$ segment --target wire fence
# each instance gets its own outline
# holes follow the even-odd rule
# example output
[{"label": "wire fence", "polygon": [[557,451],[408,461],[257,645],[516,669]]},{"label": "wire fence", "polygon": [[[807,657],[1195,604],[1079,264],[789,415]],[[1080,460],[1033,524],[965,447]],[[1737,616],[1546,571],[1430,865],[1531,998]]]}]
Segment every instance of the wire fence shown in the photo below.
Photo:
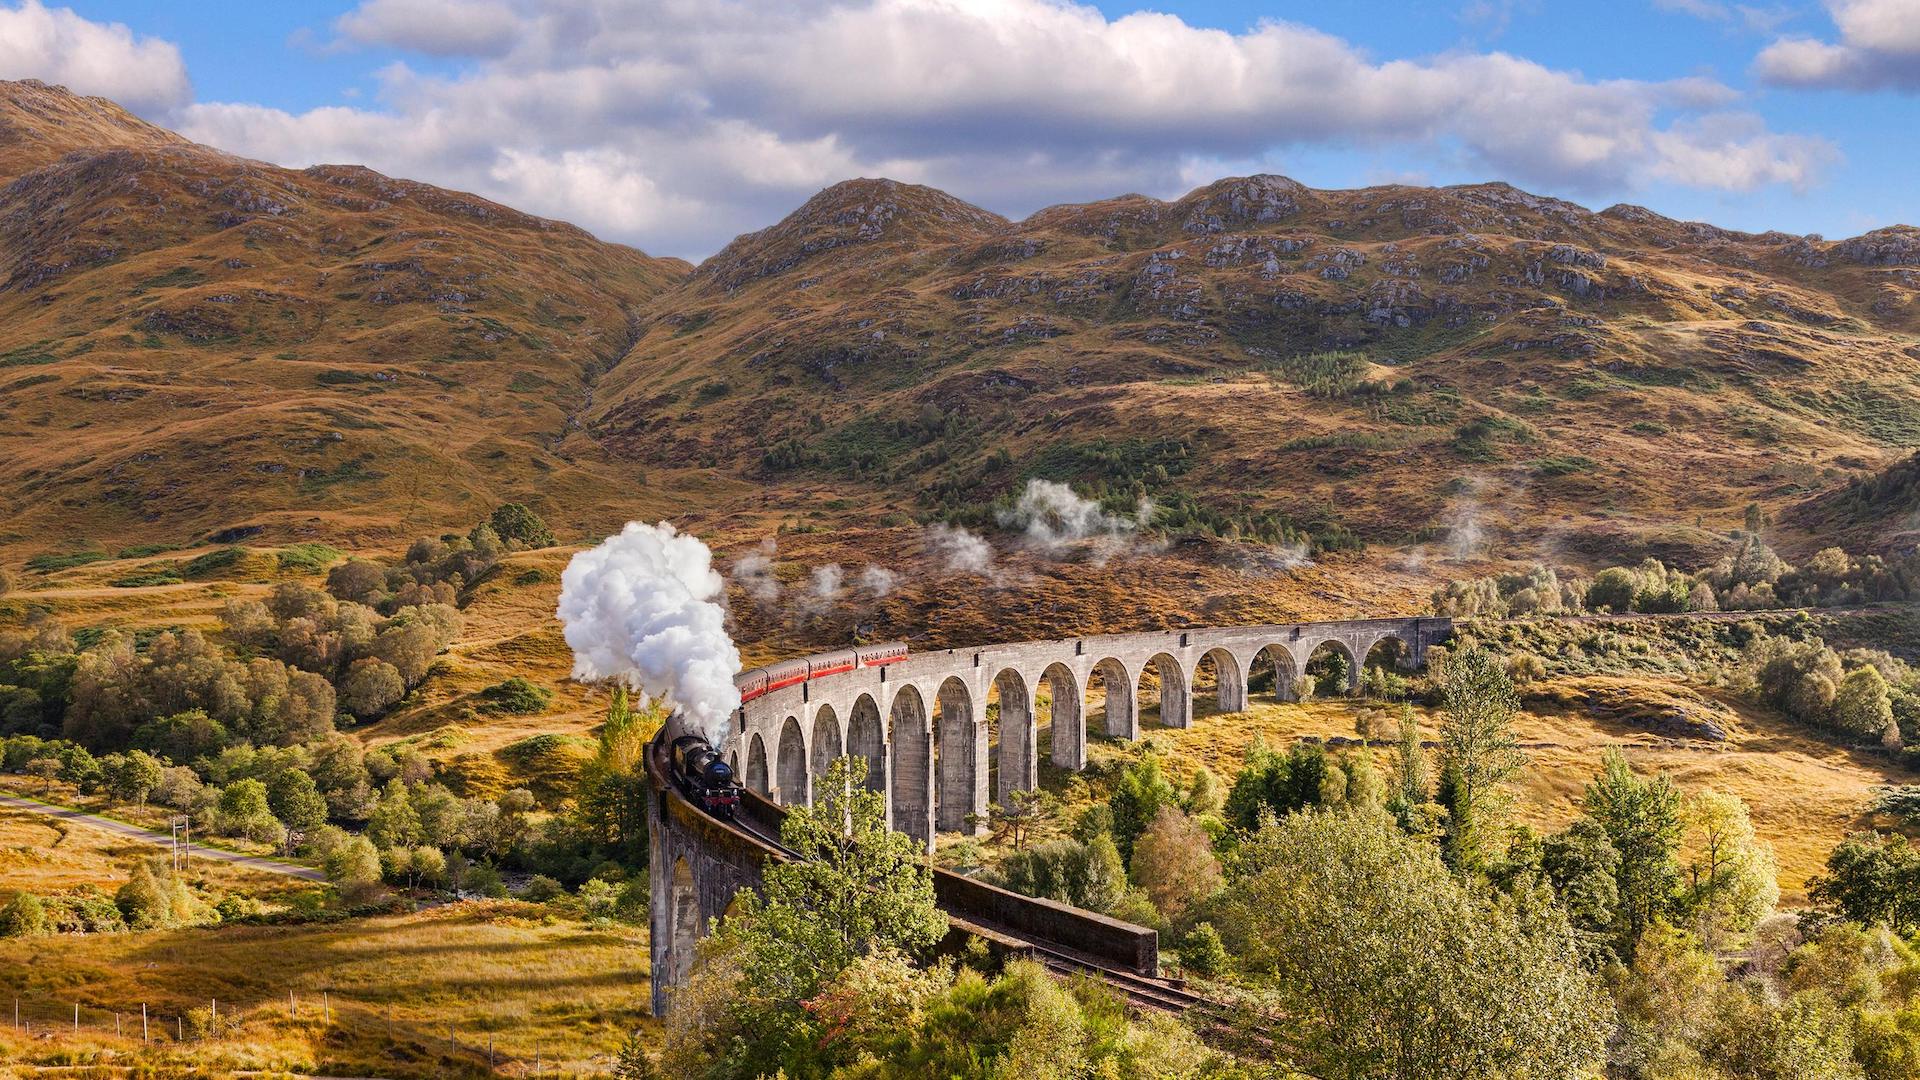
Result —
[{"label": "wire fence", "polygon": [[242,1040],[261,1032],[261,1022],[292,1021],[331,1029],[351,1028],[374,1043],[383,1043],[394,1058],[422,1067],[436,1061],[459,1066],[463,1072],[517,1077],[603,1075],[612,1058],[601,1054],[588,1061],[538,1052],[509,1055],[496,1046],[494,1034],[475,1025],[463,1032],[457,1024],[429,1030],[410,1020],[396,1021],[392,1004],[347,1000],[329,991],[303,993],[290,990],[285,997],[245,1006],[211,997],[202,1005],[161,1010],[145,1002],[117,1009],[83,1001],[58,1001],[43,997],[13,996],[10,1014],[0,1018],[20,1038],[57,1044],[75,1040],[97,1040],[108,1035],[143,1046],[159,1048]]}]

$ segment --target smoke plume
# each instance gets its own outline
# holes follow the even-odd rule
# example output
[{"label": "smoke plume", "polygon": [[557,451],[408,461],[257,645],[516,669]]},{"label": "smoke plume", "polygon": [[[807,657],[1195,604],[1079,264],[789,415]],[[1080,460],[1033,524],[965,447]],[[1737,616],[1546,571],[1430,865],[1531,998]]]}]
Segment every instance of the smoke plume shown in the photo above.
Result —
[{"label": "smoke plume", "polygon": [[724,629],[724,579],[712,568],[711,551],[699,540],[663,522],[653,526],[633,522],[598,546],[575,555],[564,572],[557,614],[575,658],[573,677],[585,681],[613,679],[682,711],[692,728],[718,747],[728,736],[730,715],[741,702],[732,678],[740,669],[739,651]]},{"label": "smoke plume", "polygon": [[736,560],[730,570],[730,577],[761,607],[772,607],[779,598],[781,587],[773,572],[774,560],[777,550],[775,540],[770,537],[763,540],[757,550]]}]

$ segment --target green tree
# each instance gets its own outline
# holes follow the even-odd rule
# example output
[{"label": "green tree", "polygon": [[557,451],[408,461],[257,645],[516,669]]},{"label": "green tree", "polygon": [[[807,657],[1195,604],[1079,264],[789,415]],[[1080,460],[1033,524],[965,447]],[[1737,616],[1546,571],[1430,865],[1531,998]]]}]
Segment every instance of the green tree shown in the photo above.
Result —
[{"label": "green tree", "polygon": [[364,835],[353,837],[329,851],[323,861],[324,873],[349,903],[358,903],[368,898],[379,889],[382,877],[382,866],[378,851]]},{"label": "green tree", "polygon": [[247,778],[234,781],[221,790],[217,804],[221,831],[255,840],[274,840],[280,832],[280,825],[271,812],[265,785],[257,779]]},{"label": "green tree", "polygon": [[1025,850],[1031,829],[1036,825],[1051,819],[1057,807],[1057,801],[1050,793],[1037,789],[1009,791],[1003,800],[990,808],[990,820],[993,826],[1010,844],[1015,851]]},{"label": "green tree", "polygon": [[1664,774],[1643,778],[1635,774],[1622,752],[1611,748],[1605,754],[1602,772],[1586,789],[1582,809],[1604,829],[1620,860],[1616,879],[1619,897],[1617,934],[1622,953],[1629,956],[1647,927],[1672,912],[1680,885],[1680,869],[1675,856],[1684,831],[1681,796]]},{"label": "green tree", "polygon": [[1891,688],[1877,667],[1866,665],[1847,672],[1840,682],[1833,698],[1831,712],[1835,726],[1846,733],[1874,740],[1882,739],[1889,729],[1895,727]]},{"label": "green tree", "polygon": [[1510,727],[1518,706],[1518,697],[1504,663],[1484,647],[1470,646],[1448,659],[1443,673],[1442,701],[1446,716],[1441,729],[1440,750],[1443,796],[1439,800],[1448,810],[1446,849],[1449,861],[1458,870],[1471,873],[1485,866],[1507,809],[1502,786],[1527,764]]},{"label": "green tree", "polygon": [[1179,793],[1165,778],[1157,755],[1149,751],[1136,763],[1123,770],[1108,800],[1112,816],[1113,839],[1124,859],[1131,863],[1134,843],[1163,805],[1179,805]]},{"label": "green tree", "polygon": [[1848,837],[1829,854],[1825,873],[1811,884],[1809,894],[1818,906],[1862,926],[1885,925],[1902,935],[1920,934],[1920,853],[1902,836],[1862,832]]},{"label": "green tree", "polygon": [[1612,942],[1617,931],[1620,857],[1604,828],[1590,818],[1581,818],[1561,832],[1545,838],[1540,845],[1539,868],[1542,876],[1552,887],[1588,957],[1597,962],[1613,958]]},{"label": "green tree", "polygon": [[174,876],[169,862],[165,858],[140,859],[131,867],[128,881],[116,892],[115,901],[129,928],[136,930],[173,928],[189,924],[196,918],[198,906],[186,885]]},{"label": "green tree", "polygon": [[1409,812],[1429,801],[1431,794],[1427,760],[1416,717],[1410,705],[1402,705],[1398,720],[1391,786],[1387,802],[1388,809],[1404,822]]},{"label": "green tree", "polygon": [[109,764],[103,765],[103,778],[107,790],[115,800],[143,806],[163,777],[163,764],[151,755],[136,749],[121,755],[113,755]]},{"label": "green tree", "polygon": [[268,786],[268,802],[270,810],[291,832],[304,834],[325,823],[328,815],[328,806],[311,775],[302,769],[291,768],[282,770],[273,776]]},{"label": "green tree", "polygon": [[782,843],[800,857],[765,867],[762,893],[743,892],[716,934],[739,951],[741,981],[731,1010],[741,1031],[753,1034],[729,1048],[726,1075],[754,1076],[773,1073],[789,1046],[806,1039],[811,1022],[801,1005],[858,958],[891,953],[913,956],[931,947],[946,931],[946,920],[935,904],[931,874],[912,839],[887,828],[884,795],[865,789],[865,760],[854,757],[834,761],[816,788],[814,805],[792,807],[782,826]]},{"label": "green tree", "polygon": [[1772,911],[1780,896],[1777,881],[1778,865],[1770,845],[1757,837],[1746,804],[1737,796],[1704,789],[1685,801],[1685,872],[1688,908],[1694,913],[1696,930],[1708,949],[1719,950],[1728,936],[1747,933]]},{"label": "green tree", "polygon": [[366,835],[378,849],[416,846],[423,838],[421,821],[412,804],[411,791],[400,778],[396,777],[388,781],[380,800],[367,821]]},{"label": "green tree", "polygon": [[352,664],[340,686],[340,703],[346,710],[363,719],[370,719],[382,715],[406,695],[406,682],[397,668],[383,660],[364,656]]},{"label": "green tree", "polygon": [[501,506],[494,511],[489,520],[493,531],[501,541],[522,547],[533,548],[549,547],[555,544],[555,536],[538,515],[525,505],[517,503],[509,503]]},{"label": "green tree", "polygon": [[1523,1076],[1540,1080],[1571,1080],[1592,1075],[1600,1061],[1611,1013],[1597,983],[1581,966],[1579,952],[1558,908],[1485,903],[1469,881],[1452,875],[1431,845],[1405,835],[1383,812],[1321,812],[1290,814],[1247,840],[1234,864],[1240,868],[1216,908],[1214,919],[1243,978],[1261,998],[1255,1035],[1282,1050],[1293,1071],[1328,1080],[1448,1080]]}]

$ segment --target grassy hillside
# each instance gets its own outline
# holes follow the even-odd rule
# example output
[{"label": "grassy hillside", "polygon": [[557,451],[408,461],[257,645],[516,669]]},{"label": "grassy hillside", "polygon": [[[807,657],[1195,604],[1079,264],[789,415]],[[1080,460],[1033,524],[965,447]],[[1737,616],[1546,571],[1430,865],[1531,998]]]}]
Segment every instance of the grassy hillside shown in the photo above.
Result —
[{"label": "grassy hillside", "polygon": [[1318,191],[1275,176],[1223,180],[1170,203],[1137,196],[1047,210],[1013,224],[931,189],[871,179],[830,187],[775,227],[739,239],[650,306],[638,343],[607,377],[588,420],[598,438],[632,460],[726,467],[775,484],[828,483],[853,506],[977,520],[1030,476],[1072,481],[1120,506],[1150,495],[1167,518],[1257,537],[1300,531],[1327,545],[1358,537],[1400,546],[1459,537],[1618,558],[1637,549],[1669,555],[1701,544],[1752,500],[1774,507],[1887,463],[1920,440],[1920,310],[1914,303],[1920,234],[1897,228],[1843,242],[1734,233],[1619,206],[1599,213],[1499,185]]},{"label": "grassy hillside", "polygon": [[597,374],[627,350],[639,305],[686,274],[686,268],[478,198],[340,165],[289,171],[189,143],[104,103],[33,82],[0,83],[0,488],[16,511],[0,529],[0,543],[19,555],[107,542],[187,542],[212,533],[391,538],[480,511],[516,493],[580,504],[634,483],[602,473],[602,454],[573,435]]},{"label": "grassy hillside", "polygon": [[[0,1028],[0,1061],[49,1066],[142,1064],[145,1076],[222,1076],[253,1072],[405,1077],[533,1076],[537,1060],[544,1075],[598,1075],[645,1012],[648,958],[644,930],[590,926],[537,905],[485,901],[341,924],[169,931],[77,937],[49,949],[43,941],[0,941],[0,994],[20,997],[35,1034]],[[175,1018],[218,998],[225,1032],[176,1043]],[[153,1046],[140,1044],[139,1009],[144,1001],[155,1020]],[[71,1032],[74,1003],[81,1005],[82,1031]],[[488,1069],[488,1039],[492,1039],[496,1069]],[[115,1011],[122,1014],[122,1036],[114,1036]]]}]

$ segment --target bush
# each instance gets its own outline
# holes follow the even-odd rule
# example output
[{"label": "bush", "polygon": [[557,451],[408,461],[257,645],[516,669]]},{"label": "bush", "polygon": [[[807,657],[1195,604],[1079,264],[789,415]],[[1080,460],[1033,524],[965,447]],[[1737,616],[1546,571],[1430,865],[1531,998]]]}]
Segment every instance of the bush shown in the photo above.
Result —
[{"label": "bush", "polygon": [[496,711],[519,715],[537,714],[546,709],[552,698],[551,692],[536,686],[521,676],[514,676],[502,682],[486,688],[480,693]]},{"label": "bush", "polygon": [[1180,951],[1181,966],[1187,971],[1203,977],[1215,977],[1225,974],[1230,966],[1230,958],[1218,933],[1211,923],[1202,921],[1196,924],[1181,942]]},{"label": "bush", "polygon": [[546,903],[564,894],[565,890],[558,881],[545,875],[536,874],[525,883],[520,892],[519,898],[532,903]]},{"label": "bush", "polygon": [[4,908],[0,908],[0,936],[13,937],[33,937],[44,936],[50,932],[50,925],[44,903],[32,893],[20,892],[15,895]]},{"label": "bush", "polygon": [[181,569],[181,574],[187,578],[196,580],[208,577],[234,566],[243,560],[248,554],[248,549],[237,546],[231,546],[212,551],[189,560]]},{"label": "bush", "polygon": [[505,898],[508,892],[500,873],[493,865],[486,863],[477,863],[470,866],[462,876],[459,886],[463,891],[493,898]]},{"label": "bush", "polygon": [[279,552],[277,557],[280,570],[305,573],[317,573],[341,558],[343,552],[327,544],[315,542],[290,545]]},{"label": "bush", "polygon": [[497,508],[490,517],[489,523],[493,531],[501,541],[523,547],[536,548],[553,546],[556,541],[554,535],[537,514],[523,504],[509,503]]}]

